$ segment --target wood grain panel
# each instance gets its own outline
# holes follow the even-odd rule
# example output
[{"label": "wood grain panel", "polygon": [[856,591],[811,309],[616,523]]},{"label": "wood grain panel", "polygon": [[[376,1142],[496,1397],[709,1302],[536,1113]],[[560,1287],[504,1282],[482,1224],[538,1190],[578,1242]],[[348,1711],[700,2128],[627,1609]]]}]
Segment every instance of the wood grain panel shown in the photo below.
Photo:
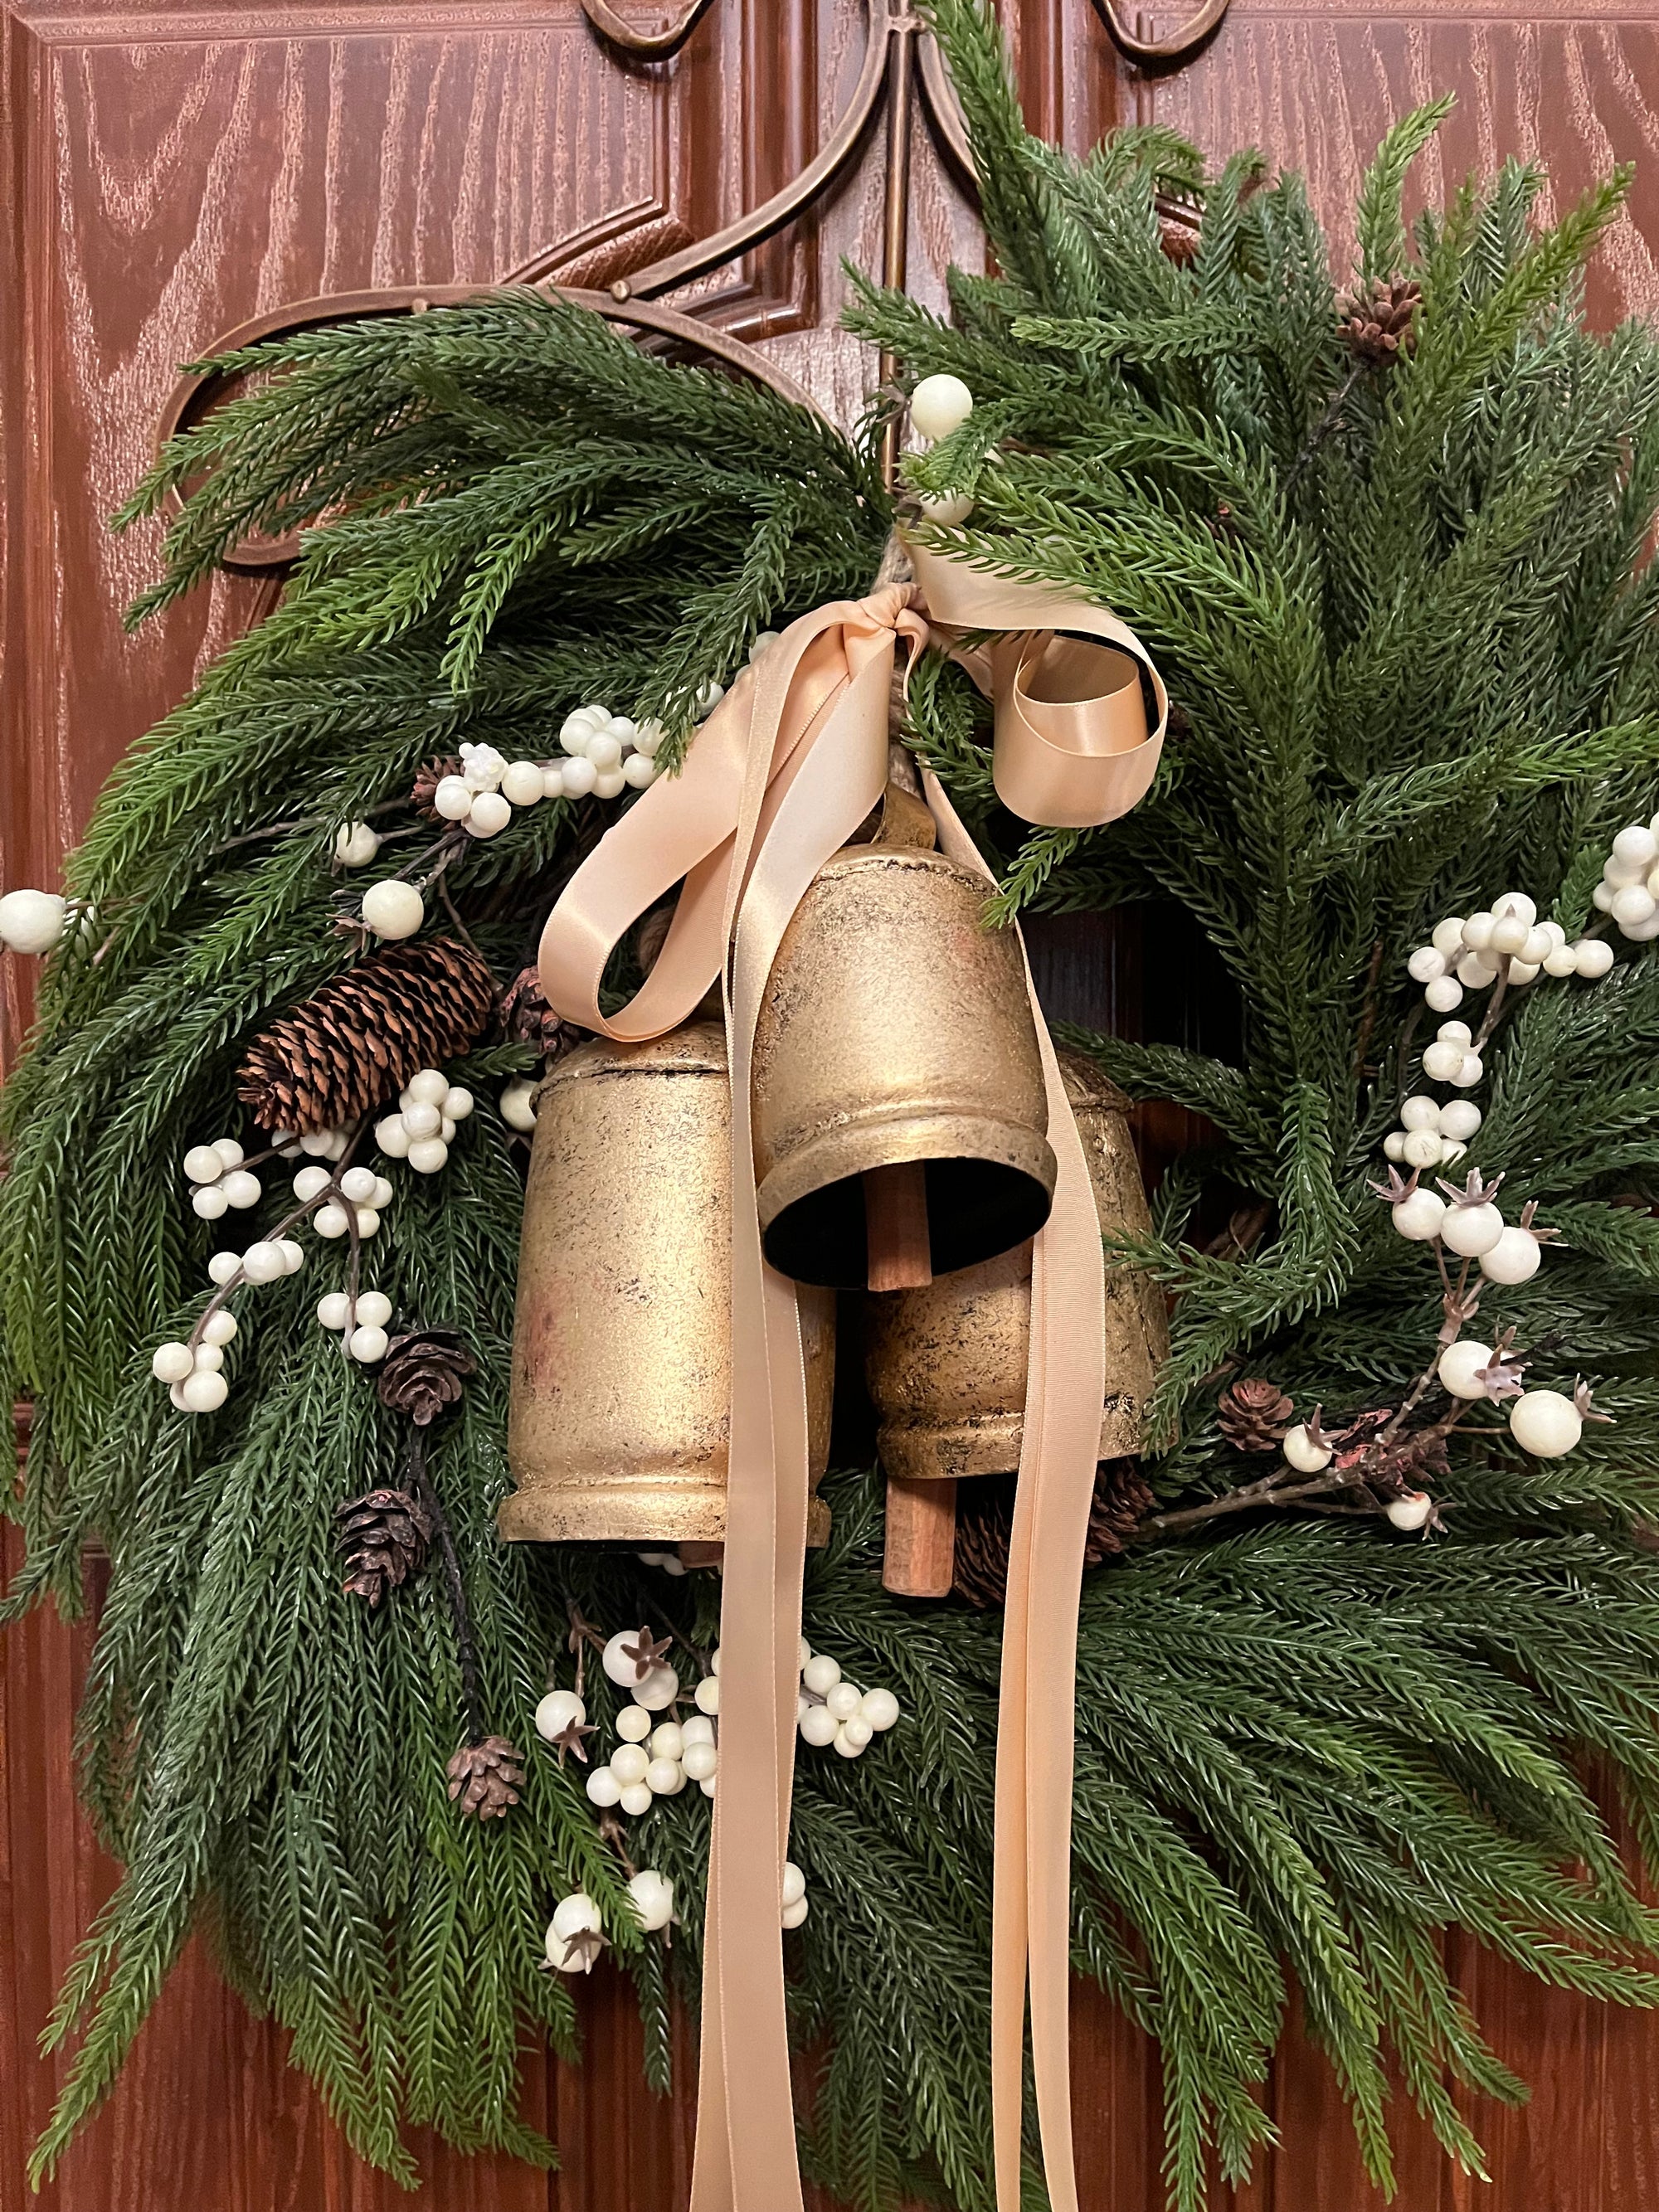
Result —
[{"label": "wood grain panel", "polygon": [[1417,166],[1413,205],[1443,199],[1469,172],[1489,173],[1509,155],[1543,161],[1553,180],[1543,210],[1562,210],[1620,161],[1635,160],[1638,169],[1628,213],[1605,241],[1590,274],[1588,298],[1592,318],[1603,325],[1659,307],[1659,15],[1651,7],[1585,15],[1431,9],[1334,12],[1236,1],[1222,34],[1186,71],[1139,87],[1138,112],[1176,126],[1218,156],[1242,144],[1259,144],[1275,163],[1300,169],[1332,234],[1340,269],[1352,258],[1352,210],[1362,171],[1389,119],[1448,89],[1457,95],[1457,110]]}]

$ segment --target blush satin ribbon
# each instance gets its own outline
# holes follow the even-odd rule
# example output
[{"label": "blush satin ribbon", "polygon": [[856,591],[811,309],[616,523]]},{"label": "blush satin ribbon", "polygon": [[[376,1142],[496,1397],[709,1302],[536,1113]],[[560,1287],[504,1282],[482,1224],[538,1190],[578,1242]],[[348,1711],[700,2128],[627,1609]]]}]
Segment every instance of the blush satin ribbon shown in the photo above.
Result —
[{"label": "blush satin ribbon", "polygon": [[[789,2074],[781,1921],[793,1767],[808,1459],[804,1359],[795,1286],[764,1263],[755,1201],[750,1091],[753,1037],[762,997],[782,934],[817,869],[850,837],[886,787],[890,684],[901,643],[910,659],[931,635],[909,587],[895,584],[800,617],[739,678],[702,727],[680,774],[648,788],[577,871],[549,918],[539,953],[544,993],[560,1017],[624,1043],[654,1037],[687,1018],[717,978],[723,983],[732,1085],[732,1396],[721,1638],[720,1760],[706,1907],[699,2110],[691,2212],[799,2212],[802,2203]],[[1103,1389],[1103,1277],[1099,1237],[1083,1151],[1033,991],[1058,1176],[1050,1218],[1035,1243],[1027,1406],[1005,1615],[994,1823],[992,2022],[994,2158],[998,2212],[1018,2212],[1025,2004],[1029,1965],[1034,2073],[1049,2196],[1056,2212],[1075,2212],[1066,2043],[1074,1628]],[[933,627],[995,697],[997,787],[1066,807],[1027,818],[1071,825],[1116,818],[1146,790],[1163,734],[1161,683],[1158,729],[1123,713],[1121,659],[1152,667],[1133,635],[1103,611],[916,556]],[[677,883],[684,886],[657,963],[633,1000],[609,1018],[598,1004],[605,960],[628,928]],[[934,779],[924,782],[946,855],[994,880]],[[1082,631],[1092,642],[1054,656],[1043,629]],[[988,649],[955,645],[957,631],[1014,630]]]}]

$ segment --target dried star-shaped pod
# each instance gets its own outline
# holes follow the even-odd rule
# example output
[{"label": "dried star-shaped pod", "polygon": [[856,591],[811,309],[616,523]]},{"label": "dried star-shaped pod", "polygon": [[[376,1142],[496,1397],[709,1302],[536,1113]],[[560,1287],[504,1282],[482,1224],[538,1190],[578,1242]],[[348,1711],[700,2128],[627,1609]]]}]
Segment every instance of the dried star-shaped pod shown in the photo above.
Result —
[{"label": "dried star-shaped pod", "polygon": [[605,1939],[598,1930],[586,1929],[576,1932],[564,1940],[564,1962],[567,1972],[573,1963],[579,1963],[583,1972],[589,1973],[605,1946]]},{"label": "dried star-shaped pod", "polygon": [[1369,1182],[1367,1187],[1378,1199],[1392,1206],[1399,1204],[1410,1196],[1419,1188],[1420,1178],[1419,1171],[1413,1168],[1409,1178],[1401,1178],[1397,1167],[1391,1165],[1387,1169],[1387,1179],[1385,1182]]},{"label": "dried star-shaped pod", "polygon": [[1505,1177],[1502,1172],[1489,1182],[1483,1181],[1479,1170],[1470,1170],[1465,1186],[1461,1188],[1443,1177],[1436,1177],[1440,1189],[1445,1193],[1449,1201],[1459,1206],[1470,1207],[1492,1203]]},{"label": "dried star-shaped pod", "polygon": [[656,1665],[664,1663],[673,1642],[672,1634],[659,1642],[653,1638],[647,1626],[638,1630],[635,1643],[621,1645],[622,1655],[634,1662],[636,1680],[643,1682]]},{"label": "dried star-shaped pod", "polygon": [[1573,1405],[1583,1420],[1612,1425],[1613,1418],[1595,1408],[1591,1385],[1578,1377],[1574,1383]]},{"label": "dried star-shaped pod", "polygon": [[1517,1226],[1530,1234],[1540,1243],[1557,1237],[1559,1232],[1553,1227],[1534,1227],[1534,1218],[1539,1204],[1538,1200],[1528,1200],[1524,1204]]},{"label": "dried star-shaped pod", "polygon": [[563,1765],[567,1753],[573,1753],[581,1763],[587,1764],[588,1757],[583,1739],[598,1732],[595,1725],[573,1720],[550,1741],[550,1748],[556,1751],[560,1765]]},{"label": "dried star-shaped pod", "polygon": [[1500,1401],[1520,1395],[1524,1387],[1522,1378],[1527,1363],[1503,1353],[1495,1353],[1492,1360],[1484,1366],[1474,1371],[1474,1379],[1480,1382],[1489,1401]]}]

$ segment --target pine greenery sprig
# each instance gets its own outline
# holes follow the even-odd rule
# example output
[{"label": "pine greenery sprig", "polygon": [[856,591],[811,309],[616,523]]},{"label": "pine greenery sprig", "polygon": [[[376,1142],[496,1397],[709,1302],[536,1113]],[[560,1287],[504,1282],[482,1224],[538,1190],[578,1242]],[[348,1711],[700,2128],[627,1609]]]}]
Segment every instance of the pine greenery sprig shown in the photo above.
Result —
[{"label": "pine greenery sprig", "polygon": [[[538,1751],[506,1820],[459,1823],[443,1787],[462,1722],[453,1620],[434,1579],[416,1577],[372,1613],[344,1595],[333,1550],[334,1507],[394,1474],[397,1425],[311,1316],[337,1247],[303,1276],[240,1295],[216,1415],[182,1419],[149,1373],[155,1345],[189,1330],[214,1237],[181,1203],[188,1144],[235,1127],[234,1072],[246,1037],[350,957],[331,928],[336,827],[373,809],[377,824],[414,836],[415,768],[468,738],[538,758],[585,698],[660,716],[677,758],[710,680],[724,681],[759,629],[866,586],[892,507],[873,453],[763,392],[641,354],[596,319],[527,291],[270,343],[226,363],[241,393],[175,443],[125,512],[187,491],[160,580],[134,612],[169,604],[250,532],[302,529],[305,553],[281,606],[127,759],[104,794],[69,884],[88,916],[57,956],[40,1024],[1,1103],[5,1361],[35,1407],[22,1574],[8,1602],[76,1604],[86,1541],[112,1560],[80,1732],[88,1800],[126,1867],[69,1977],[52,2029],[76,2047],[67,2087],[36,2154],[44,2172],[106,2090],[189,1929],[204,1923],[238,1988],[292,2029],[296,2057],[363,2154],[411,2179],[406,2127],[548,2160],[516,2115],[516,2054],[525,2023],[568,2049],[568,1987],[541,1969],[541,1930],[554,1898],[584,1885],[600,1902],[646,2023],[654,2086],[668,2076],[671,1991],[695,1999],[708,1806],[664,1801],[630,1829],[630,1850],[675,1881],[684,1928],[670,1952],[641,1936],[577,1773]],[[969,521],[933,541],[1015,574],[1107,600],[1157,652],[1185,716],[1152,798],[1126,823],[1011,840],[990,778],[986,712],[957,670],[931,659],[915,673],[909,706],[919,745],[992,849],[1008,843],[1000,903],[1054,909],[1173,901],[1195,915],[1239,1002],[1237,1060],[1159,1042],[1081,1041],[1127,1088],[1201,1111],[1215,1141],[1167,1181],[1157,1234],[1129,1254],[1178,1292],[1155,1474],[1168,1496],[1237,1480],[1215,1418],[1216,1370],[1260,1361],[1304,1408],[1355,1413],[1395,1398],[1433,1339],[1440,1288],[1362,1188],[1416,1063],[1404,953],[1447,914],[1516,884],[1581,927],[1611,830],[1652,810],[1659,776],[1658,573],[1645,559],[1659,503],[1659,348],[1647,331],[1583,329],[1575,275],[1622,181],[1535,231],[1536,170],[1515,164],[1407,233],[1404,178],[1444,104],[1405,119],[1361,190],[1359,280],[1410,274],[1423,287],[1412,349],[1390,368],[1355,370],[1325,242],[1298,183],[1237,155],[1215,177],[1163,131],[1121,132],[1080,162],[1036,140],[1009,89],[1005,56],[976,0],[936,0],[933,15],[964,104],[1000,275],[952,274],[949,320],[854,281],[854,325],[921,374],[963,375],[978,402],[963,428],[908,465],[917,489],[970,490]],[[1578,1773],[1587,1747],[1614,1776],[1650,1859],[1659,1856],[1659,1565],[1631,1540],[1659,1507],[1659,957],[1538,992],[1489,1048],[1489,1108],[1470,1158],[1562,1233],[1542,1273],[1504,1294],[1542,1376],[1591,1374],[1618,1423],[1547,1465],[1497,1444],[1460,1445],[1442,1490],[1453,1534],[1402,1543],[1371,1522],[1227,1525],[1139,1547],[1087,1581],[1080,1629],[1074,1956],[1159,2041],[1172,2203],[1196,2212],[1208,2172],[1241,2177],[1272,2127],[1257,2098],[1293,1987],[1347,2095],[1370,2171],[1389,2175],[1389,2063],[1442,2142],[1475,2172],[1460,2089],[1522,2095],[1446,1973],[1439,1937],[1450,1926],[1550,1982],[1624,2003],[1659,1997],[1658,1927]],[[814,1900],[792,1943],[799,2034],[824,2053],[804,2148],[811,2172],[862,2206],[942,2195],[988,2208],[986,1963],[998,1630],[994,1620],[886,1596],[879,1588],[879,1483],[832,1479],[836,1534],[809,1565],[806,1630],[854,1679],[893,1684],[905,1709],[896,1735],[858,1760],[799,1760],[792,1850]],[[503,1441],[521,1184],[491,1098],[525,1048],[487,1044],[454,1072],[481,1095],[436,1185],[400,1174],[372,1262],[400,1310],[466,1331],[479,1376],[430,1462],[461,1563],[492,1723],[529,1741],[573,1604],[608,1625],[649,1619],[707,1648],[716,1632],[708,1577],[667,1583],[628,1554],[500,1545]],[[505,979],[601,820],[592,805],[548,805],[449,872],[469,932]],[[1212,1180],[1258,1200],[1267,1234],[1224,1258],[1187,1240]],[[1158,195],[1200,216],[1196,254],[1163,253]],[[608,1741],[617,1693],[595,1671],[587,1696]]]}]

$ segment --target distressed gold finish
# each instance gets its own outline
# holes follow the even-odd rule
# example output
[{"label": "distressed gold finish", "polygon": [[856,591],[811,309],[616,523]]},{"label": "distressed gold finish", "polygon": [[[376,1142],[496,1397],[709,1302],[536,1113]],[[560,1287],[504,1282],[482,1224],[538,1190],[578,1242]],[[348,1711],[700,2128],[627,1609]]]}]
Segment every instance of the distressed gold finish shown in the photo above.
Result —
[{"label": "distressed gold finish", "polygon": [[[866,1379],[880,1418],[878,1452],[888,1475],[907,1481],[949,1480],[1017,1469],[1022,1441],[1030,1321],[1031,1254],[1029,1242],[982,1266],[921,1288],[865,1299]],[[1131,1455],[1141,1449],[1147,1399],[1169,1340],[1163,1294],[1148,1278],[1109,1264],[1106,1273],[1106,1389],[1099,1443],[1102,1459]],[[1103,1233],[1139,1232],[1150,1227],[1150,1213],[1128,1132],[1124,1096],[1087,1060],[1061,1054],[1066,1087],[1083,1139]]]},{"label": "distressed gold finish", "polygon": [[754,1049],[754,1119],[759,1212],[769,1261],[782,1272],[806,1283],[863,1285],[868,1266],[861,1177],[867,1170],[903,1162],[924,1162],[933,1273],[971,1267],[1033,1235],[1048,1216],[1055,1175],[1042,1068],[1017,938],[982,925],[983,880],[933,852],[882,843],[844,848],[818,872],[785,933],[762,1001]]},{"label": "distressed gold finish", "polygon": [[[507,1448],[516,1487],[499,1511],[500,1534],[516,1540],[719,1543],[724,1540],[730,1390],[730,1105],[724,1034],[719,1022],[697,1021],[640,1047],[593,1041],[559,1061],[542,1085],[523,1223]],[[813,1485],[827,1465],[834,1360],[834,1296],[802,1294]],[[808,1541],[826,1540],[828,1510],[813,1499]]]}]

